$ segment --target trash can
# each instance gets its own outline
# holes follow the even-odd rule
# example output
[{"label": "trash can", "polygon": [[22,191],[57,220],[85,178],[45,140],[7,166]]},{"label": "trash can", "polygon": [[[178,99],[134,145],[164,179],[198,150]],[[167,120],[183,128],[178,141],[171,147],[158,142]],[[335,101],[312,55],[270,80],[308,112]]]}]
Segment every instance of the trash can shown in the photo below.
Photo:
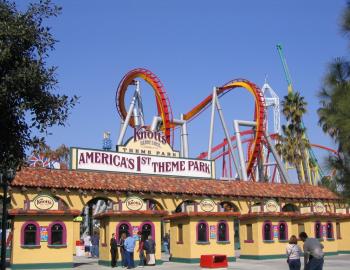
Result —
[{"label": "trash can", "polygon": [[209,269],[218,268],[227,268],[228,266],[227,256],[226,255],[218,254],[212,254],[210,255],[201,255],[200,262],[200,267],[205,268],[211,268]]}]

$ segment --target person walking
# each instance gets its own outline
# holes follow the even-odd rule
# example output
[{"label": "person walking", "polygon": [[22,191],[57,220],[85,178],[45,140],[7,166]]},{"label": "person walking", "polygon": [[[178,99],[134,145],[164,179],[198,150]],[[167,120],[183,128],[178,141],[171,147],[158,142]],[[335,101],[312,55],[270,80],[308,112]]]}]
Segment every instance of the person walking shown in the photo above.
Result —
[{"label": "person walking", "polygon": [[116,239],[115,238],[115,234],[113,233],[111,238],[110,241],[110,251],[112,260],[111,261],[111,267],[113,268],[117,266],[117,261],[119,256],[118,255],[118,243]]},{"label": "person walking", "polygon": [[90,259],[91,255],[91,248],[92,244],[91,242],[91,238],[88,232],[83,239],[85,252],[85,256],[89,257]]},{"label": "person walking", "polygon": [[130,269],[134,268],[134,250],[136,241],[135,240],[133,236],[129,236],[125,239],[124,243],[125,251],[125,256],[127,264],[127,268]]},{"label": "person walking", "polygon": [[167,233],[166,233],[163,239],[164,252],[167,254],[170,254],[169,244],[170,240],[169,234]]},{"label": "person walking", "polygon": [[324,259],[323,244],[321,244],[319,240],[314,238],[309,238],[307,234],[304,232],[299,233],[299,237],[304,243],[303,247],[304,253],[304,269],[311,270],[321,270],[323,269]]},{"label": "person walking", "polygon": [[124,233],[122,233],[120,237],[119,242],[121,258],[121,264],[122,268],[127,267],[126,257],[126,253],[124,243],[126,238],[126,234]]},{"label": "person walking", "polygon": [[145,241],[144,246],[145,252],[146,250],[147,265],[155,265],[155,249],[156,245],[154,240],[153,240],[151,235],[149,235],[147,240]]},{"label": "person walking", "polygon": [[287,260],[288,265],[290,270],[300,270],[301,268],[300,256],[302,252],[301,249],[297,243],[297,237],[294,235],[293,234],[290,238],[289,243],[286,248]]},{"label": "person walking", "polygon": [[139,241],[138,249],[137,251],[139,255],[139,267],[143,268],[145,265],[145,261],[144,244],[145,240],[142,234],[143,233],[139,231],[138,233]]},{"label": "person walking", "polygon": [[99,236],[97,232],[94,232],[94,233],[91,239],[92,246],[91,247],[91,254],[93,258],[98,258],[99,256]]}]

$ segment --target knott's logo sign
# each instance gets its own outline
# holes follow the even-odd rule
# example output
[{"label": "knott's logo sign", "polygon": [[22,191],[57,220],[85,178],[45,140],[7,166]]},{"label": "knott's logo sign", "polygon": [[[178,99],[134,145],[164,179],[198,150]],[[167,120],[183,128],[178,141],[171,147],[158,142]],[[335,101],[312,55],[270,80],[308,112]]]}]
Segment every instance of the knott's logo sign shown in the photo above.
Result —
[{"label": "knott's logo sign", "polygon": [[279,212],[280,210],[280,208],[278,204],[275,200],[268,200],[265,204],[265,212]]},{"label": "knott's logo sign", "polygon": [[215,168],[214,161],[194,159],[178,158],[173,158],[161,156],[157,156],[125,153],[87,149],[71,148],[71,170],[86,170],[101,171],[120,172],[142,174],[162,175],[204,178],[215,178]]},{"label": "knott's logo sign", "polygon": [[313,208],[314,210],[314,212],[319,213],[324,213],[325,211],[325,207],[323,203],[321,202],[316,202]]},{"label": "knott's logo sign", "polygon": [[210,199],[203,199],[200,203],[199,205],[201,210],[204,212],[212,212],[214,209],[216,205],[215,202]]},{"label": "knott's logo sign", "polygon": [[130,210],[134,211],[141,210],[141,208],[143,208],[144,203],[142,199],[138,197],[128,197],[125,202],[125,206]]},{"label": "knott's logo sign", "polygon": [[145,140],[153,140],[157,141],[162,144],[167,144],[166,136],[162,135],[161,133],[156,131],[152,131],[148,130],[143,127],[139,128],[135,128],[134,130],[134,134],[133,139],[136,143],[136,141]]},{"label": "knott's logo sign", "polygon": [[30,209],[43,210],[57,210],[58,208],[58,202],[52,197],[48,195],[39,195],[31,202],[30,203]]},{"label": "knott's logo sign", "polygon": [[179,157],[179,152],[173,150],[171,146],[167,143],[166,136],[163,135],[163,133],[155,131],[151,131],[143,127],[140,128],[135,128],[134,131],[133,137],[128,140],[125,145],[121,145],[117,146],[117,152],[121,153],[140,154],[159,156],[174,157]]}]

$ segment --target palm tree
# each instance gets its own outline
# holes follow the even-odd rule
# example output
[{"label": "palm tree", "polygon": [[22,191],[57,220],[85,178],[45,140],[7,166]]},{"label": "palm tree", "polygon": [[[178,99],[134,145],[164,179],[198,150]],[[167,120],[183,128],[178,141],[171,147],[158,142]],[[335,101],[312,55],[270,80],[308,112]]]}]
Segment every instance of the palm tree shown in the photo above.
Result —
[{"label": "palm tree", "polygon": [[[286,150],[282,151],[286,156],[283,156],[287,161],[294,165],[296,169],[298,174],[298,178],[300,183],[311,183],[309,171],[309,158],[308,151],[310,147],[309,143],[305,135],[306,133],[306,129],[303,124],[302,119],[303,116],[306,112],[306,108],[307,104],[303,97],[297,92],[291,92],[286,96],[282,102],[282,112],[286,118],[288,125],[286,126],[282,126],[283,133],[285,138],[281,140],[285,145]],[[294,155],[293,157],[289,156],[290,154]],[[293,147],[289,151],[289,147]],[[292,145],[289,144],[293,141]]]},{"label": "palm tree", "polygon": [[302,174],[302,157],[298,148],[298,141],[295,135],[295,130],[294,125],[291,124],[287,125],[282,125],[282,130],[284,135],[279,137],[279,143],[276,144],[276,149],[286,162],[293,165],[296,169],[298,180],[300,184],[304,183],[305,182]]}]

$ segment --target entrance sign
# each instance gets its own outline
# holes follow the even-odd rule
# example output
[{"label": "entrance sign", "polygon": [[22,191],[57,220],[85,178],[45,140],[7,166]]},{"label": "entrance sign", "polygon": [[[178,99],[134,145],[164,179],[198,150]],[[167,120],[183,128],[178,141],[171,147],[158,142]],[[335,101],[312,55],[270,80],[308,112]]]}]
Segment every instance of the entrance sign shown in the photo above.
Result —
[{"label": "entrance sign", "polygon": [[122,153],[141,154],[158,156],[175,157],[179,157],[179,151],[173,151],[172,147],[167,143],[166,137],[161,132],[153,131],[148,130],[144,128],[135,128],[133,137],[128,140],[125,145],[117,145],[117,152]]},{"label": "entrance sign", "polygon": [[136,211],[139,210],[145,210],[144,207],[144,203],[142,199],[138,197],[134,196],[132,197],[128,197],[125,201],[125,205],[128,210]]},{"label": "entrance sign", "polygon": [[48,195],[37,195],[30,203],[29,209],[32,210],[58,210],[58,203],[56,199]]},{"label": "entrance sign", "polygon": [[101,171],[120,172],[142,174],[177,176],[203,178],[214,178],[215,176],[214,161],[194,159],[178,158],[171,158],[162,156],[142,155],[138,154],[120,153],[98,150],[75,148],[71,148],[71,169],[76,170],[90,170]]},{"label": "entrance sign", "polygon": [[216,205],[215,202],[210,199],[204,199],[200,202],[199,207],[200,205],[200,210],[203,212],[212,212],[214,209]]}]

